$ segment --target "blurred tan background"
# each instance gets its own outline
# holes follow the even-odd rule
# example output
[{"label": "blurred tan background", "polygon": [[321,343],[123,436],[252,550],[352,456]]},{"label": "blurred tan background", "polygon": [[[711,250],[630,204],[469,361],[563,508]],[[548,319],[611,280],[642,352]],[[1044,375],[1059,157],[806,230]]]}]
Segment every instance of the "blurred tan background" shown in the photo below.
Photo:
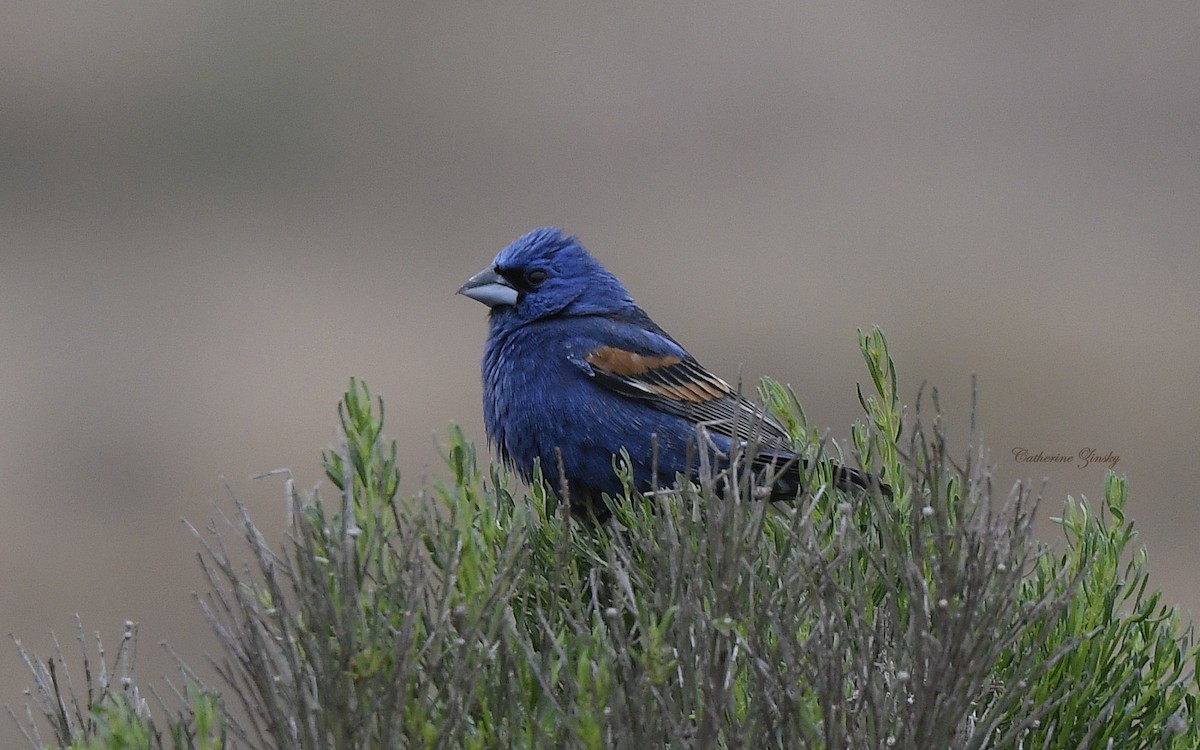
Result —
[{"label": "blurred tan background", "polygon": [[[1017,464],[1011,450],[1116,453],[1133,486],[1131,511],[1168,601],[1198,613],[1194,440],[1200,432],[1200,54],[1200,4],[1109,0],[851,3],[745,5],[419,2],[350,9],[283,3],[7,3],[0,30],[0,630],[45,653],[51,630],[70,643],[76,611],[114,646],[125,618],[140,622],[142,681],[171,670],[157,643],[164,638],[194,661],[214,646],[188,592],[204,586],[181,517],[206,522],[225,475],[264,525],[278,532],[284,517],[281,481],[249,479],[252,473],[288,466],[307,487],[319,481],[318,451],[333,439],[336,401],[353,374],[386,398],[390,433],[401,440],[406,491],[440,471],[435,437],[454,419],[482,443],[477,361],[485,331],[485,308],[453,292],[517,234],[547,222],[566,226],[628,284],[638,302],[703,361],[729,379],[770,374],[795,385],[813,421],[841,440],[858,414],[853,385],[865,378],[854,329],[880,323],[889,334],[907,398],[925,378],[937,385],[961,435],[974,371],[980,380],[980,423],[1004,488],[1020,477],[1052,478],[1043,517],[1056,514],[1067,494],[1100,496],[1105,468]],[[11,644],[0,645],[0,703],[20,704],[28,679]],[[11,723],[0,713],[0,747],[19,747]]]}]

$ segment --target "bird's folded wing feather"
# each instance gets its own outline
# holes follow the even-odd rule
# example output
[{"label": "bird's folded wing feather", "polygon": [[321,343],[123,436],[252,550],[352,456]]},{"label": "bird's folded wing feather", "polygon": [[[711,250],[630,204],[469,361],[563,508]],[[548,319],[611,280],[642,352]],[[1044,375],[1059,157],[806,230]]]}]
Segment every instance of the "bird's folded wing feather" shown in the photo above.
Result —
[{"label": "bird's folded wing feather", "polygon": [[[592,343],[570,359],[598,385],[625,397],[636,399],[651,407],[703,426],[712,433],[760,446],[753,460],[755,466],[772,470],[789,468],[792,474],[802,473],[809,464],[808,460],[793,453],[791,438],[782,424],[762,407],[746,398],[726,382],[709,371],[642,313],[628,319],[606,319],[600,327],[590,325],[576,332]],[[879,480],[858,470],[832,464],[835,484],[842,489],[878,487],[887,496],[893,493],[889,486],[879,484]],[[798,485],[790,485],[780,491],[781,496],[794,496]]]},{"label": "bird's folded wing feather", "polygon": [[597,346],[581,357],[596,383],[624,396],[638,399],[659,410],[680,416],[715,433],[745,441],[753,441],[780,448],[791,445],[788,434],[780,423],[759,406],[742,396],[733,388],[671,342],[665,353],[643,349],[639,351],[616,345]]}]

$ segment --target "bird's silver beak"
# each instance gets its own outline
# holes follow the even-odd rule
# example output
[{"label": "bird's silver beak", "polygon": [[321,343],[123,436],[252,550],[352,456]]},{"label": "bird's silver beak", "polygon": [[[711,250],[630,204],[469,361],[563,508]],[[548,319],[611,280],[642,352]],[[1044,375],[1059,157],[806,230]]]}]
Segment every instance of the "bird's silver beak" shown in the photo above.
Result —
[{"label": "bird's silver beak", "polygon": [[490,268],[478,273],[469,278],[456,292],[480,302],[490,307],[515,305],[518,299],[519,293],[505,278]]}]

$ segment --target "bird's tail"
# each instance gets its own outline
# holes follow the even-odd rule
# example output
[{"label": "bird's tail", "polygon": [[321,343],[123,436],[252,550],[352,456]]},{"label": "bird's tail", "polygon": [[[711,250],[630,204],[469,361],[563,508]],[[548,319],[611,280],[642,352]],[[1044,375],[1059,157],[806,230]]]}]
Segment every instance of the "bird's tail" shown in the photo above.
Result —
[{"label": "bird's tail", "polygon": [[[763,484],[770,483],[772,501],[794,501],[801,491],[814,479],[815,473],[812,459],[796,456],[782,456],[771,454],[759,454],[753,458],[752,465]],[[829,469],[835,487],[846,492],[869,491],[877,487],[884,496],[892,497],[893,489],[875,475],[822,458],[819,462]]]}]

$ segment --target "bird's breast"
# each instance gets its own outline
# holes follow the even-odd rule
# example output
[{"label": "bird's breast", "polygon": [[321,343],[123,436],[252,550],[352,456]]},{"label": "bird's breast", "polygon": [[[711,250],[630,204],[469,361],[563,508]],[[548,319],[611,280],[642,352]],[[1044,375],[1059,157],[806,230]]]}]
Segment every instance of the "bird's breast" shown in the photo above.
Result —
[{"label": "bird's breast", "polygon": [[482,364],[483,400],[485,423],[489,439],[503,458],[527,475],[531,471],[534,459],[553,452],[551,446],[561,443],[564,430],[586,418],[588,407],[579,390],[585,375],[569,362],[569,350],[561,345],[551,347],[539,337],[520,333],[491,337],[485,348]]}]

